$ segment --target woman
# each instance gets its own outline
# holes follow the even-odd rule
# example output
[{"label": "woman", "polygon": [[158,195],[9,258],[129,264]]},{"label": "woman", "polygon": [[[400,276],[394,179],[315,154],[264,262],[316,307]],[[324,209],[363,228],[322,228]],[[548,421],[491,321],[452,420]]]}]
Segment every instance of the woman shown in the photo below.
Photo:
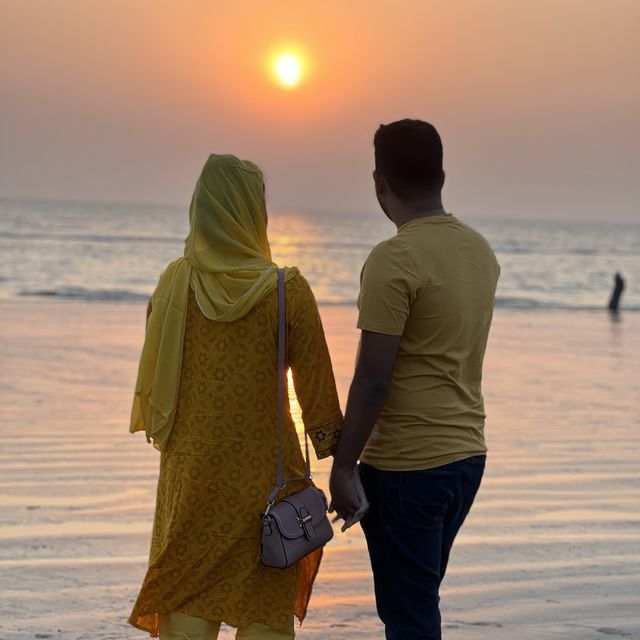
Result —
[{"label": "woman", "polygon": [[[197,183],[190,208],[190,232],[186,240],[184,257],[170,264],[161,277],[150,304],[132,414],[131,431],[146,430],[147,438],[162,452],[149,568],[128,622],[163,639],[215,639],[221,622],[238,628],[236,638],[294,638],[293,615],[303,620],[322,553],[321,549],[286,570],[265,567],[260,560],[261,514],[275,482],[278,444],[277,404],[278,390],[277,342],[278,322],[277,277],[266,234],[267,220],[262,173],[254,164],[229,155],[211,155]],[[330,360],[315,300],[307,283],[295,268],[286,269],[287,355],[306,430],[320,459],[333,454],[342,421]],[[304,476],[304,463],[293,421],[287,409],[284,442],[285,477]],[[306,480],[290,484],[279,497],[304,489]]]}]

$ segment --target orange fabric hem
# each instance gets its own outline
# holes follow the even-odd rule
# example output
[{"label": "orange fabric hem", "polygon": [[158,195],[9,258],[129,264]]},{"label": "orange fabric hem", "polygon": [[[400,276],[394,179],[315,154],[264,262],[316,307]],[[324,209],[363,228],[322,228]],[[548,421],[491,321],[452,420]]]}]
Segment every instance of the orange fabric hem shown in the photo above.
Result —
[{"label": "orange fabric hem", "polygon": [[[299,561],[298,568],[299,572],[298,579],[298,586],[295,599],[293,614],[302,623],[306,617],[314,585],[319,569],[323,554],[323,547],[321,547]],[[159,637],[160,612],[144,614],[132,613],[128,621],[133,627],[147,632],[154,638]],[[241,620],[232,616],[222,615],[218,621],[233,627],[243,627],[253,623],[261,623],[278,630],[282,628],[264,620]]]},{"label": "orange fabric hem", "polygon": [[[300,569],[299,584],[294,607],[294,613],[301,624],[306,616],[314,585],[319,569],[323,553],[323,547],[320,547],[300,561]],[[301,593],[301,585],[306,582],[307,586],[306,590]]]},{"label": "orange fabric hem", "polygon": [[128,620],[128,623],[135,628],[150,634],[150,636],[155,638],[159,637],[159,627],[160,613],[155,613],[142,616],[136,616],[132,615]]}]

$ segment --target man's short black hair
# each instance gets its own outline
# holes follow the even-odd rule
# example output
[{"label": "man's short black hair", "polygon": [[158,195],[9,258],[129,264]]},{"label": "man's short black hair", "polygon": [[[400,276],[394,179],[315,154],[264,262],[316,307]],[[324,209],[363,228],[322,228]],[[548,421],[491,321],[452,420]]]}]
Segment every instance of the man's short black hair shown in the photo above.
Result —
[{"label": "man's short black hair", "polygon": [[431,192],[441,190],[443,182],[443,151],[441,139],[434,126],[421,120],[404,119],[385,125],[381,125],[375,133],[374,142],[376,171],[384,175],[389,186],[399,199],[412,199]]}]

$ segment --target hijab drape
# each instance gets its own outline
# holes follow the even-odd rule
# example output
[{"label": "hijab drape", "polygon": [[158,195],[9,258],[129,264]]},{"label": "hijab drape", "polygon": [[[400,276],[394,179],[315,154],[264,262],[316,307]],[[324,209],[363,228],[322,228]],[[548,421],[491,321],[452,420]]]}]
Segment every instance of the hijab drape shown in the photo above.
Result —
[{"label": "hijab drape", "polygon": [[[189,288],[193,289],[199,308],[206,317],[217,322],[232,322],[244,316],[277,287],[277,267],[272,261],[267,235],[267,216],[262,172],[252,163],[229,155],[210,155],[197,182],[190,208],[190,231],[185,243],[184,256],[170,264],[162,275],[151,299],[145,339],[140,362],[132,411],[130,432],[145,430],[148,438],[160,451],[167,444],[175,417],[179,388]],[[286,271],[287,280],[296,275],[298,269],[292,268]]]}]

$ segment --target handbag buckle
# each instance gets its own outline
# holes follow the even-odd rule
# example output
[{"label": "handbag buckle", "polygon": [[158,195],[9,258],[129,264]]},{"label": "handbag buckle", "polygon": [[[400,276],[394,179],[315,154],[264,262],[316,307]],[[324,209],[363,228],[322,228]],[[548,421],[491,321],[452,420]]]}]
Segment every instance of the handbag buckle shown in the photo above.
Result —
[{"label": "handbag buckle", "polygon": [[299,517],[297,519],[301,528],[303,528],[305,524],[311,520],[312,520],[312,517],[309,513],[308,515]]}]

